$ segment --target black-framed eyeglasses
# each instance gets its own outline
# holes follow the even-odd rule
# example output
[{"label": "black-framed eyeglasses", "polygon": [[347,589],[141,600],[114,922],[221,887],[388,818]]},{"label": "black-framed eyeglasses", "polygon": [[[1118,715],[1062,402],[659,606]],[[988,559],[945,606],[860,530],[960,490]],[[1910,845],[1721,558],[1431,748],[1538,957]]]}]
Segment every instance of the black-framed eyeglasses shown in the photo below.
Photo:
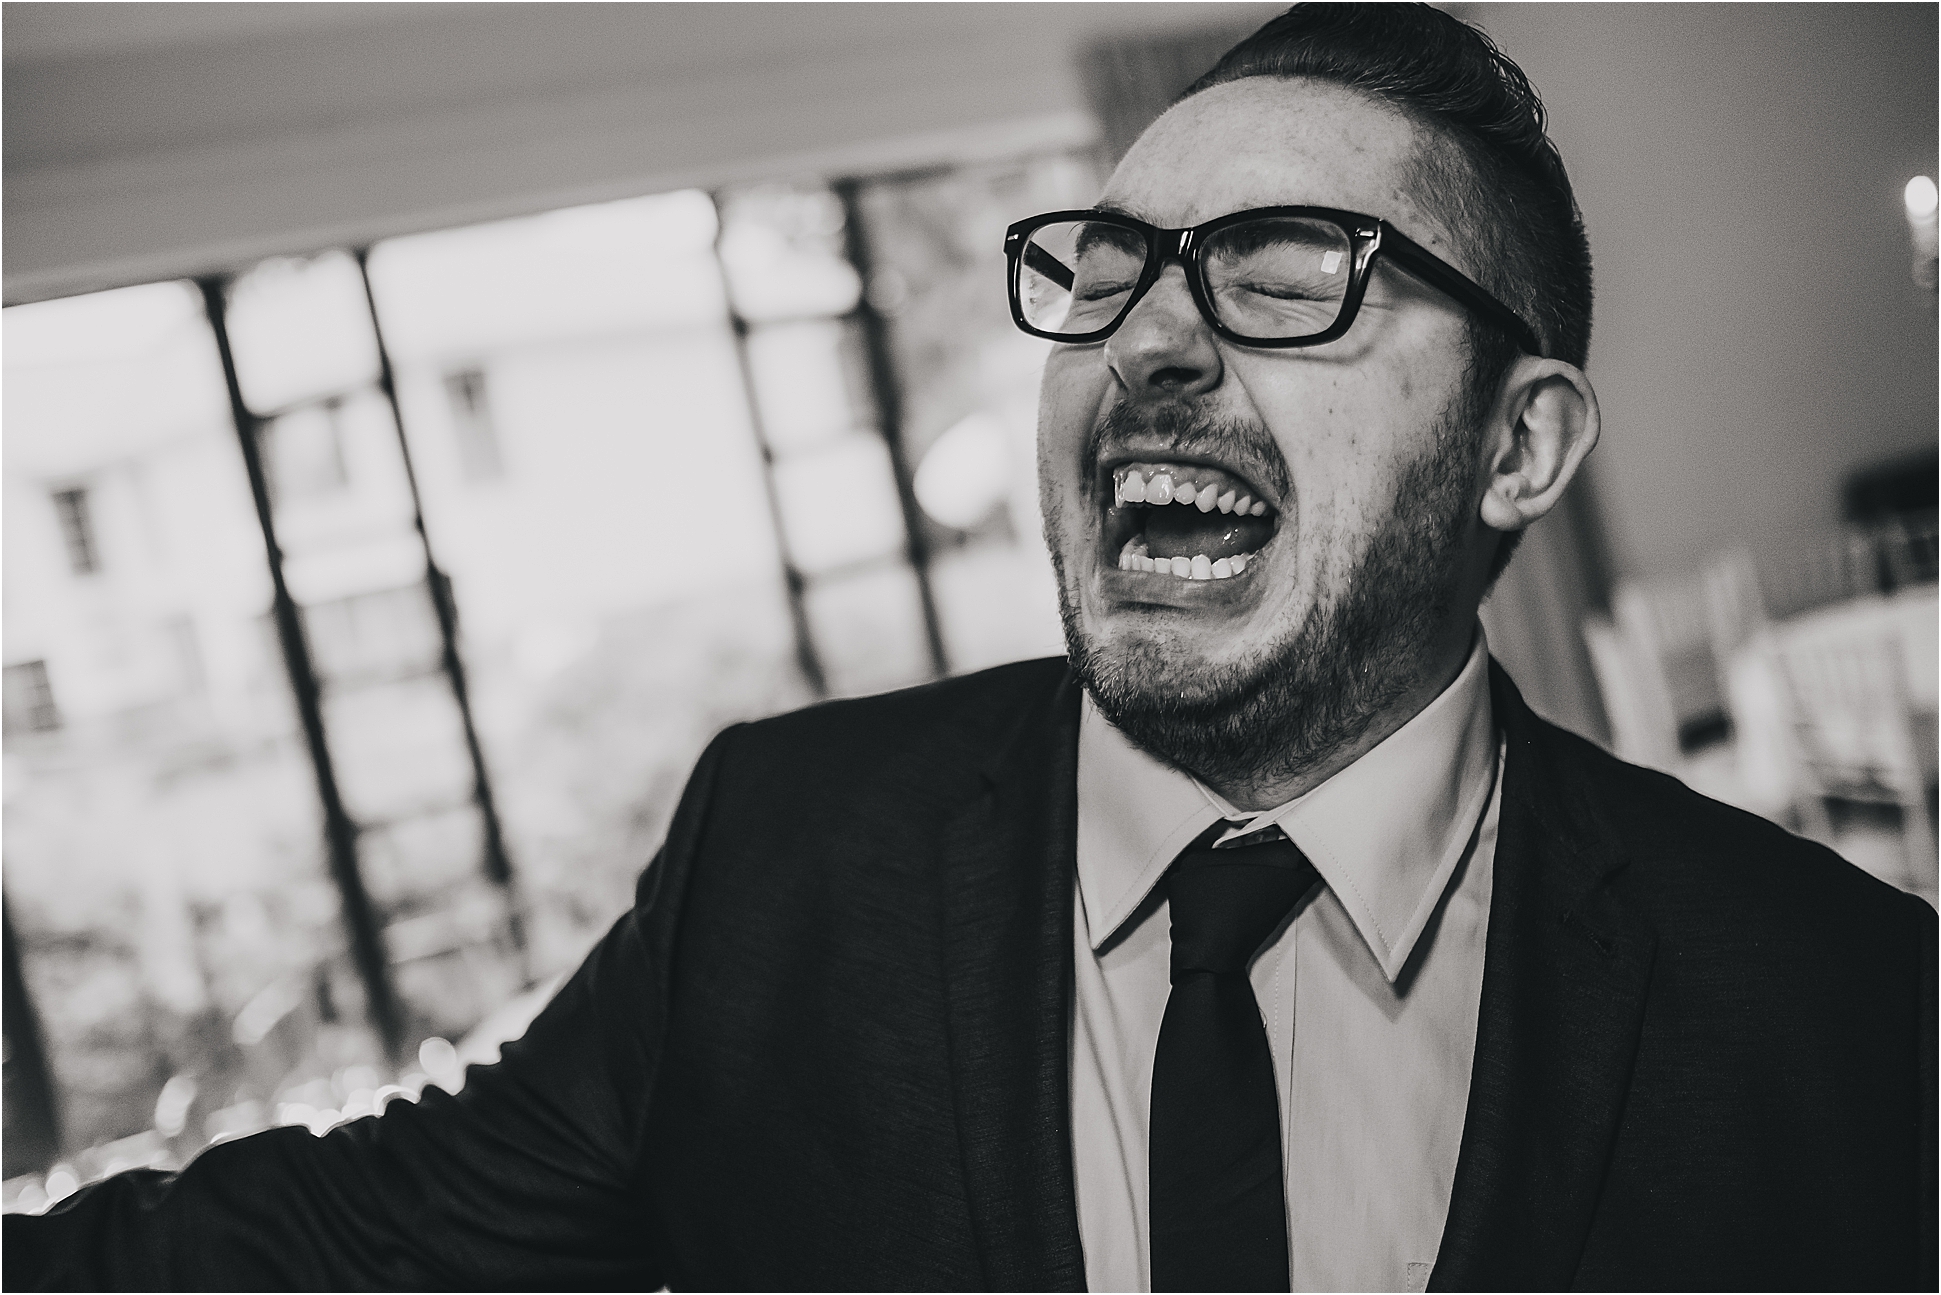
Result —
[{"label": "black-framed eyeglasses", "polygon": [[1193,299],[1211,328],[1223,339],[1250,347],[1282,348],[1321,345],[1343,336],[1355,320],[1378,254],[1392,260],[1505,332],[1525,353],[1543,354],[1536,333],[1523,319],[1475,282],[1379,218],[1329,208],[1294,206],[1239,211],[1187,229],[1162,229],[1120,213],[1094,210],[1052,212],[1016,222],[1006,232],[1009,296],[1015,324],[1028,334],[1068,343],[1101,342],[1115,331],[1172,260],[1182,263]]}]

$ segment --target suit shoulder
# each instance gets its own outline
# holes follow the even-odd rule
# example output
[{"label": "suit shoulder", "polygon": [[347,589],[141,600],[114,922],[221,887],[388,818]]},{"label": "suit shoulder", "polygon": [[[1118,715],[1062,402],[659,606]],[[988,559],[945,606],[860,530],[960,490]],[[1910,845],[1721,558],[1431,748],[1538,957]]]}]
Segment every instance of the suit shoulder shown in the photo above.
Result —
[{"label": "suit shoulder", "polygon": [[732,747],[736,764],[766,766],[779,762],[813,779],[816,765],[850,779],[868,770],[914,763],[928,767],[955,762],[978,763],[1004,744],[1028,715],[1048,704],[1067,677],[1065,660],[1054,657],[1011,663],[956,677],[866,697],[832,700],[739,726]]},{"label": "suit shoulder", "polygon": [[1539,721],[1541,753],[1586,796],[1595,819],[1623,845],[1629,861],[1623,889],[1673,927],[1714,914],[1725,920],[1760,921],[1810,927],[1827,936],[1863,942],[1899,938],[1931,945],[1938,915],[1927,903],[1870,875],[1820,843],[1802,838],[1769,820],[1698,793],[1671,775],[1625,762],[1575,734]]}]

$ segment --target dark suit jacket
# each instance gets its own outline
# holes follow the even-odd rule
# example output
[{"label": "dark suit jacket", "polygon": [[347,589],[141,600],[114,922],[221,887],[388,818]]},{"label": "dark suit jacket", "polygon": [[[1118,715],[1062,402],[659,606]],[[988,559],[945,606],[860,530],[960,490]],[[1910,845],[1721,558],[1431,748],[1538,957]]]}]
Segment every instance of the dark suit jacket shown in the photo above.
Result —
[{"label": "dark suit jacket", "polygon": [[[81,1193],[42,1219],[7,1219],[6,1283],[114,1286],[897,1288],[1082,1288],[1068,1121],[1077,691],[1060,661],[1036,661],[884,697],[831,704],[726,731],[704,754],[631,910],[499,1066],[477,1070],[456,1099],[437,1092],[317,1138],[289,1128],[213,1148],[177,1177],[133,1173]],[[1936,1280],[1936,914],[1813,845],[1606,754],[1533,716],[1499,669],[1492,678],[1507,758],[1474,1071],[1449,1217],[1431,1283],[1435,1288],[1933,1288]]]}]

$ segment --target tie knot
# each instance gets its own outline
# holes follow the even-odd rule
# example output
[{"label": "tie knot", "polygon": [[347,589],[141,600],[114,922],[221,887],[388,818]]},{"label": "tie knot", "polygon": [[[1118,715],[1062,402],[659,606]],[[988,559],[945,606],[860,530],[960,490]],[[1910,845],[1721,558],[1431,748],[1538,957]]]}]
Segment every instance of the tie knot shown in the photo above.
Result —
[{"label": "tie knot", "polygon": [[1176,984],[1183,973],[1199,971],[1222,975],[1244,973],[1250,959],[1317,878],[1317,872],[1294,843],[1284,838],[1261,843],[1215,849],[1210,843],[1216,829],[1182,852],[1169,870],[1166,881],[1171,923],[1171,978]]}]

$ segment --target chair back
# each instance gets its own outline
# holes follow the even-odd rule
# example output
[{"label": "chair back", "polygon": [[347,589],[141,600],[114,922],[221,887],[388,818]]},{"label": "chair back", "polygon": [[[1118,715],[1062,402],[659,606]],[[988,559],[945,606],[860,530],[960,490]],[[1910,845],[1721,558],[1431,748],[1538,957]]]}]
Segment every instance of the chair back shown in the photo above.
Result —
[{"label": "chair back", "polygon": [[1718,552],[1706,565],[1702,575],[1703,603],[1712,654],[1719,670],[1756,634],[1768,624],[1768,617],[1752,552],[1743,546],[1734,546]]},{"label": "chair back", "polygon": [[1885,875],[1884,880],[1932,894],[1935,885],[1936,847],[1926,788],[1930,778],[1914,735],[1899,639],[1887,635],[1846,640],[1797,643],[1780,647],[1779,661],[1795,710],[1798,744],[1807,771],[1822,798],[1895,805],[1899,809],[1903,875]]},{"label": "chair back", "polygon": [[1775,619],[1785,619],[1879,591],[1881,586],[1879,549],[1871,534],[1847,527],[1832,537],[1789,560],[1773,564],[1762,572],[1766,604]]},{"label": "chair back", "polygon": [[1937,520],[1933,512],[1923,516],[1900,516],[1884,524],[1875,531],[1884,589],[1890,591],[1937,583]]},{"label": "chair back", "polygon": [[1624,760],[1665,771],[1672,771],[1679,762],[1677,720],[1662,672],[1652,667],[1640,645],[1607,617],[1587,617],[1582,630],[1611,728],[1614,752]]},{"label": "chair back", "polygon": [[1904,792],[1917,789],[1922,776],[1913,736],[1898,640],[1885,636],[1860,639],[1795,642],[1781,646],[1778,660],[1790,691],[1802,753],[1829,793],[1898,800]]},{"label": "chair back", "polygon": [[1701,576],[1670,580],[1622,582],[1613,594],[1613,622],[1628,643],[1634,667],[1651,677],[1650,690],[1662,697],[1670,709],[1672,749],[1683,750],[1693,739],[1709,731],[1722,736],[1726,697],[1714,648],[1714,628],[1706,580]]}]

